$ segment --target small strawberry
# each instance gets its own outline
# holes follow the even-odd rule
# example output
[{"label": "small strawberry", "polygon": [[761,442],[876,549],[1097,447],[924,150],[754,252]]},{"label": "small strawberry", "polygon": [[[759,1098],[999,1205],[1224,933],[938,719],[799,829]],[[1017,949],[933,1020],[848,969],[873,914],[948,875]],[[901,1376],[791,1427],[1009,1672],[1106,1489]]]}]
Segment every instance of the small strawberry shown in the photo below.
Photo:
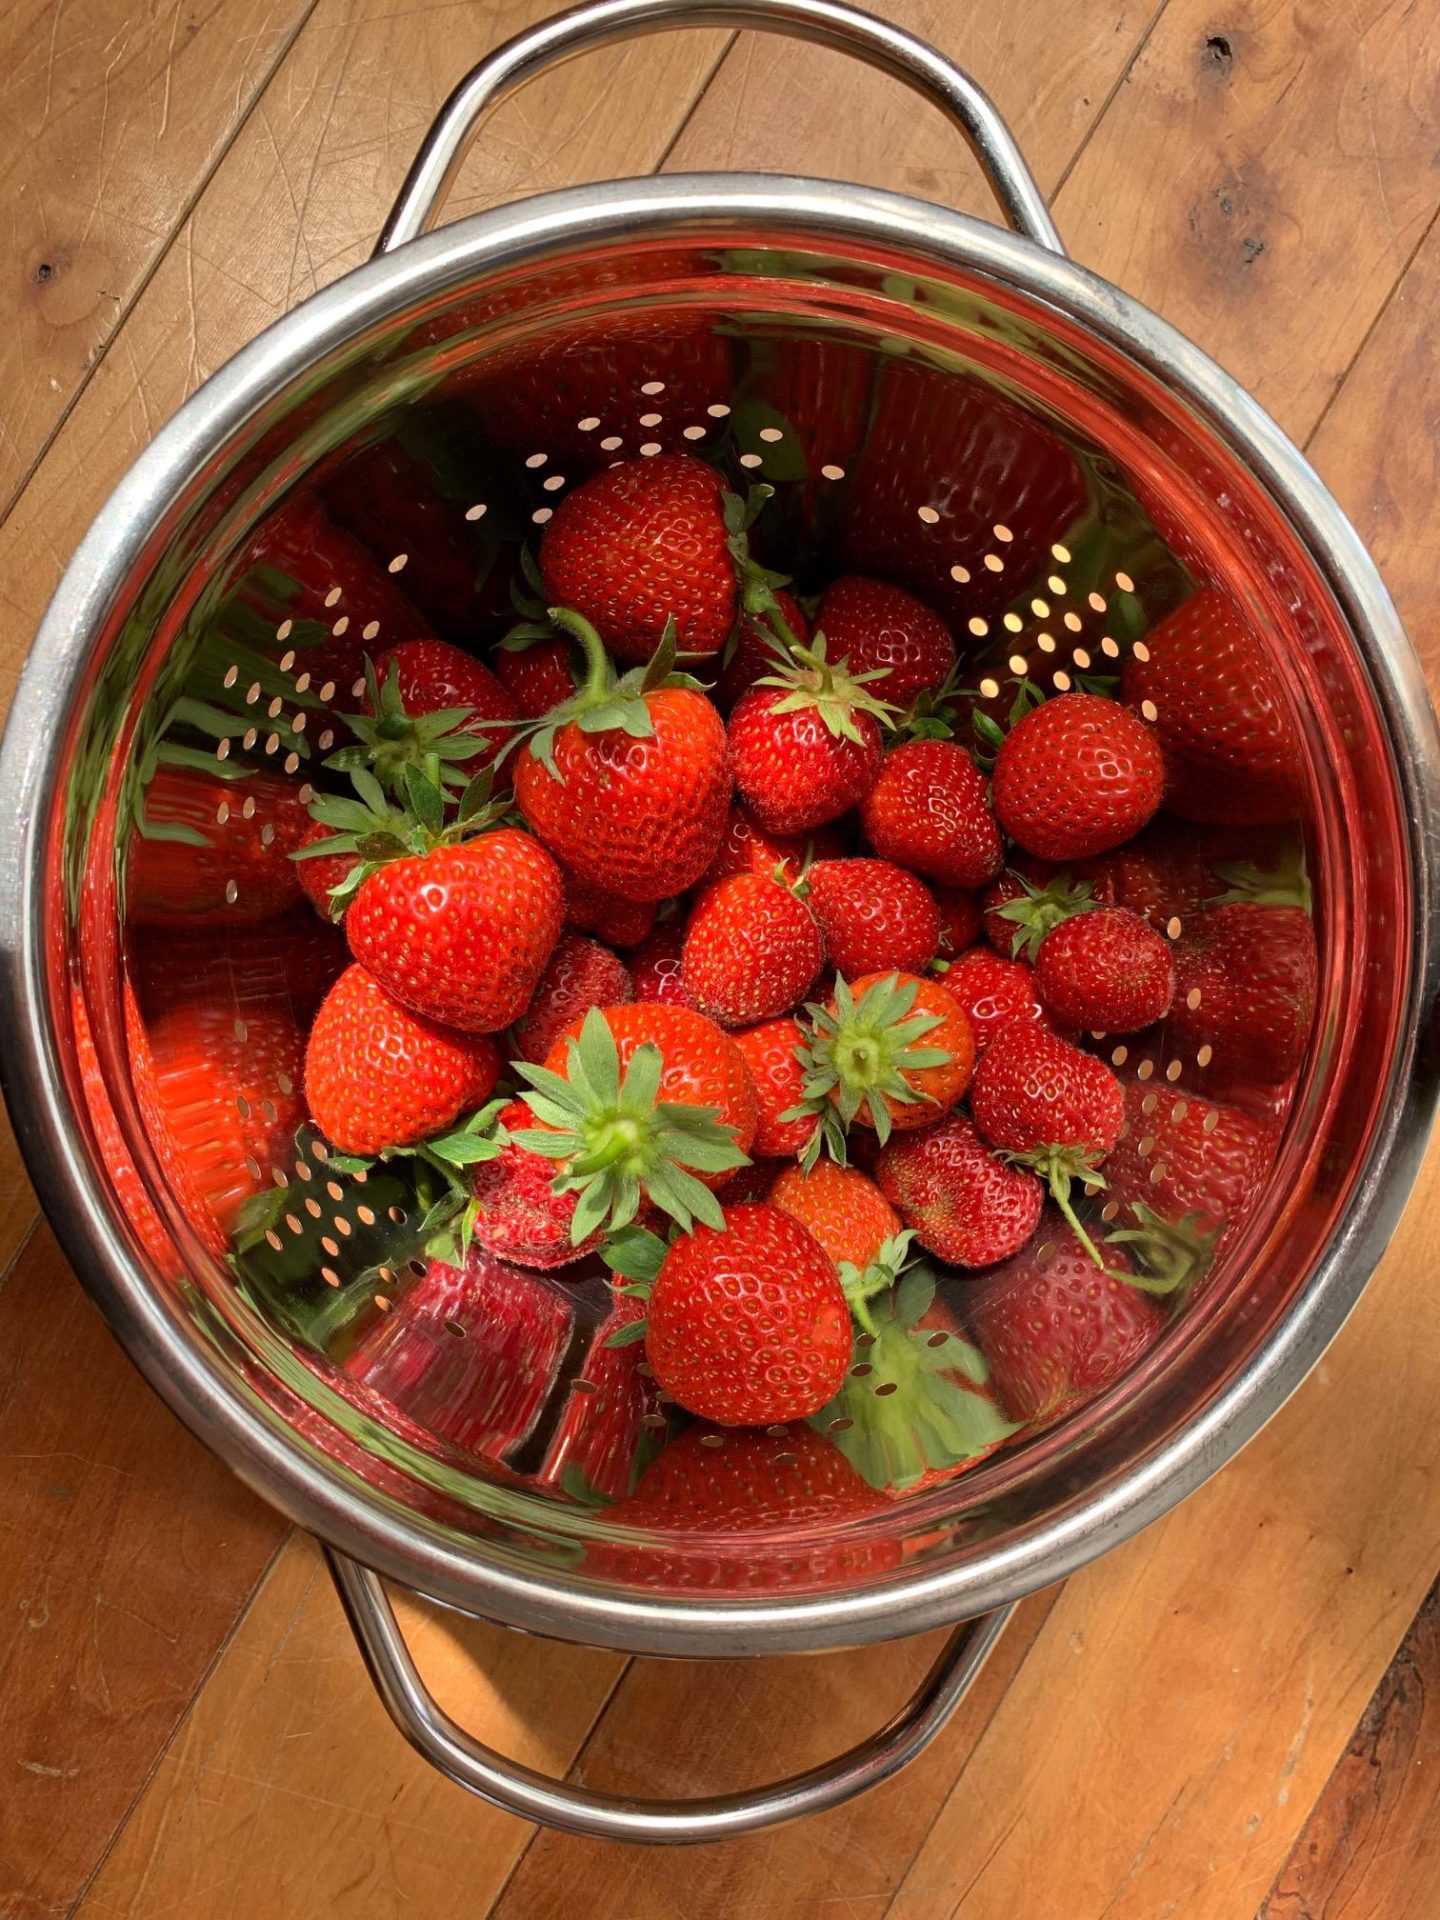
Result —
[{"label": "small strawberry", "polygon": [[1069,868],[1058,868],[1022,856],[1022,864],[1006,868],[983,894],[983,917],[986,936],[1001,954],[1033,964],[1048,933],[1063,922],[1098,905],[1091,882],[1075,880]]},{"label": "small strawberry", "polygon": [[273,775],[241,770],[227,778],[217,762],[216,773],[160,761],[142,792],[130,845],[125,893],[127,920],[134,925],[182,927],[252,924],[283,911],[300,900],[300,883],[289,855],[308,830],[309,819],[295,786]]},{"label": "small strawberry", "polygon": [[997,1032],[1013,1020],[1043,1021],[1044,1014],[1036,993],[1033,970],[1023,961],[1009,959],[985,946],[975,946],[949,965],[943,976],[945,987],[966,1012],[974,1035],[977,1056],[982,1055]]},{"label": "small strawberry", "polygon": [[513,701],[518,714],[536,720],[573,698],[577,688],[578,651],[567,634],[503,642],[494,655],[494,673]]},{"label": "small strawberry", "polygon": [[1160,747],[1152,730],[1126,708],[1100,696],[1077,692],[1058,695],[1025,714],[1008,733],[996,757],[993,779],[994,808],[1001,826],[1027,852],[1054,861],[1086,858],[1114,848],[1138,833],[1158,810],[1164,790],[1164,768]]},{"label": "small strawberry", "polygon": [[883,755],[881,725],[892,711],[868,690],[868,676],[850,674],[844,663],[830,664],[821,637],[811,646],[791,649],[791,664],[760,678],[736,705],[729,724],[729,741],[736,786],[749,811],[764,830],[784,834],[802,833],[839,817],[864,798],[878,775]]},{"label": "small strawberry", "polygon": [[1130,1263],[1121,1249],[1109,1248],[1104,1266],[1097,1262],[1087,1241],[1057,1225],[1053,1233],[1044,1228],[1033,1245],[982,1282],[970,1300],[969,1321],[990,1368],[991,1381],[1010,1417],[1021,1422],[1049,1422],[1078,1407],[1122,1376],[1159,1337],[1166,1324],[1165,1314],[1149,1294],[1125,1278]]},{"label": "small strawberry", "polygon": [[976,1127],[990,1144],[1041,1175],[1077,1237],[1100,1265],[1100,1256],[1075,1216],[1070,1197],[1072,1181],[1104,1186],[1096,1165],[1117,1141],[1125,1119],[1122,1086],[1106,1064],[1035,1023],[1012,1020],[992,1040],[976,1069],[970,1107]]},{"label": "small strawberry", "polygon": [[688,1411],[724,1426],[761,1426],[809,1417],[835,1395],[846,1375],[853,1353],[850,1314],[835,1264],[805,1228],[778,1207],[761,1203],[727,1208],[720,1229],[701,1224],[670,1247],[649,1297],[645,1352],[661,1388]]},{"label": "small strawberry", "polygon": [[948,887],[976,888],[993,879],[1003,864],[1002,842],[986,796],[985,783],[967,750],[951,741],[921,740],[900,745],[887,756],[882,772],[861,804],[861,819],[867,839],[881,857]]},{"label": "small strawberry", "polygon": [[638,1002],[654,1002],[659,1004],[693,1006],[693,1002],[683,982],[684,929],[677,921],[658,924],[631,950],[628,961],[632,984],[632,998]]},{"label": "small strawberry", "polygon": [[876,1183],[860,1171],[823,1158],[807,1170],[799,1165],[786,1165],[770,1189],[769,1203],[786,1211],[810,1232],[840,1269],[846,1263],[862,1273],[878,1259],[884,1246],[901,1231],[901,1219]]},{"label": "small strawberry", "polygon": [[392,996],[363,966],[351,965],[324,999],[311,1029],[304,1062],[305,1095],[310,1115],[325,1138],[344,1153],[367,1157],[420,1142],[451,1127],[460,1114],[487,1101],[498,1076],[501,1061],[495,1043],[486,1036],[453,1031],[415,1014]]},{"label": "small strawberry", "polygon": [[839,973],[848,978],[892,970],[917,974],[925,971],[936,954],[940,936],[940,912],[929,889],[911,873],[886,861],[865,858],[817,861],[805,874],[806,895],[823,933],[828,956]]},{"label": "small strawberry", "polygon": [[741,873],[709,887],[696,901],[687,928],[683,953],[683,983],[693,1003],[722,1026],[750,1025],[779,1015],[798,1005],[819,975],[825,956],[820,928],[807,902],[778,881],[753,873]]},{"label": "small strawberry", "polygon": [[901,1551],[896,1539],[848,1524],[885,1509],[885,1497],[868,1487],[837,1449],[806,1424],[799,1424],[769,1432],[692,1425],[664,1449],[642,1475],[632,1498],[608,1510],[609,1534],[652,1544],[596,1543],[587,1552],[587,1572],[633,1587],[729,1594],[752,1590],[825,1591],[881,1574],[897,1564]]},{"label": "small strawberry", "polygon": [[816,1128],[813,1114],[795,1110],[803,1105],[804,1073],[799,1057],[807,1039],[797,1020],[785,1016],[734,1032],[731,1036],[745,1060],[753,1082],[757,1099],[758,1121],[753,1143],[754,1155],[765,1158],[790,1158],[802,1154]]},{"label": "small strawberry", "polygon": [[528,824],[572,873],[608,891],[638,902],[651,902],[682,892],[698,880],[713,859],[725,829],[731,786],[724,727],[714,708],[685,676],[673,679],[673,628],[643,673],[639,668],[617,681],[594,628],[561,609],[555,617],[580,640],[587,660],[587,678],[573,700],[550,714],[517,755],[514,771],[516,801]]},{"label": "small strawberry", "polygon": [[773,628],[765,615],[743,615],[726,650],[724,664],[714,694],[717,706],[728,712],[748,689],[789,657],[784,633],[792,643],[808,644],[811,630],[801,607],[790,593],[782,589],[775,592],[775,610],[780,617]]},{"label": "small strawberry", "polygon": [[937,906],[940,920],[935,957],[951,963],[969,949],[979,936],[981,922],[979,898],[974,892],[947,888],[931,888]]},{"label": "small strawberry", "polygon": [[739,873],[754,872],[795,885],[811,860],[838,857],[844,850],[844,836],[833,826],[823,826],[808,834],[780,835],[764,832],[740,806],[729,809],[726,830],[716,855],[700,882],[707,885]]},{"label": "small strawberry", "polygon": [[1226,824],[1273,824],[1296,818],[1303,798],[1304,776],[1300,742],[1282,684],[1262,636],[1228,594],[1206,586],[1153,629],[1125,663],[1121,685],[1126,702],[1142,711],[1148,702],[1165,764],[1167,806],[1185,820]]},{"label": "small strawberry", "polygon": [[1039,1222],[1045,1191],[1038,1177],[992,1152],[967,1117],[954,1112],[929,1128],[892,1137],[881,1153],[876,1175],[880,1188],[920,1243],[950,1265],[966,1268],[983,1267],[1011,1257],[1027,1243]]},{"label": "small strawberry", "polygon": [[1236,1108],[1204,1099],[1179,1086],[1132,1081],[1125,1086],[1125,1131],[1105,1161],[1107,1193],[1124,1208],[1142,1204],[1173,1224],[1191,1214],[1203,1231],[1221,1231],[1223,1244],[1250,1216],[1275,1158],[1277,1129]]},{"label": "small strawberry", "polygon": [[1101,907],[1067,918],[1045,935],[1033,965],[1037,995],[1053,1020],[1062,1027],[1106,1033],[1138,1031],[1166,1017],[1175,994],[1176,967],[1170,942],[1139,916],[1126,909]]},{"label": "small strawberry", "polygon": [[983,1460],[1017,1430],[1004,1415],[987,1384],[988,1368],[979,1350],[960,1335],[950,1311],[936,1300],[935,1277],[920,1265],[905,1275],[891,1294],[872,1305],[867,1343],[835,1399],[813,1418],[816,1429],[832,1432],[835,1443],[868,1484],[896,1496],[948,1479]]},{"label": "small strawberry", "polygon": [[476,1165],[470,1177],[471,1202],[465,1223],[476,1242],[498,1258],[527,1269],[550,1270],[574,1263],[599,1249],[601,1234],[594,1230],[576,1240],[571,1232],[579,1196],[574,1188],[557,1188],[554,1162],[526,1147],[516,1137],[532,1125],[532,1114],[523,1101],[514,1101],[502,1108],[496,1117],[497,1153]]},{"label": "small strawberry", "polygon": [[974,1061],[974,1039],[968,1018],[955,998],[936,981],[893,972],[847,982],[838,978],[829,1007],[811,1007],[812,1036],[804,1057],[804,1104],[820,1120],[802,1161],[812,1165],[823,1143],[837,1160],[845,1161],[844,1134],[855,1121],[874,1129],[882,1146],[893,1129],[907,1130],[927,1125],[953,1106],[966,1090]]},{"label": "small strawberry", "polygon": [[[655,903],[630,901],[599,887],[568,871],[565,875],[565,927],[595,935],[610,947],[631,948],[638,946],[649,934],[655,922]],[[637,993],[636,998],[650,997]]]},{"label": "small strawberry", "polygon": [[1318,963],[1313,925],[1304,907],[1235,901],[1217,905],[1187,920],[1175,945],[1176,995],[1171,1024],[1172,1037],[1182,1046],[1208,1045],[1214,1052],[1213,1085],[1218,1088],[1237,1078],[1278,1085],[1297,1071],[1304,1057],[1315,1016]]},{"label": "small strawberry", "polygon": [[516,1069],[532,1090],[523,1095],[537,1125],[512,1136],[520,1146],[560,1165],[556,1173],[557,1190],[579,1195],[570,1230],[577,1245],[600,1226],[616,1231],[631,1222],[646,1200],[688,1228],[696,1218],[718,1224],[721,1212],[710,1190],[744,1162],[756,1131],[756,1093],[743,1057],[728,1036],[702,1015],[686,1007],[633,1004],[591,1011],[557,1039],[543,1067],[517,1061]]},{"label": "small strawberry", "polygon": [[948,628],[936,614],[906,591],[881,581],[853,574],[838,577],[825,591],[816,613],[816,628],[824,632],[832,657],[846,660],[854,673],[878,670],[881,676],[874,684],[877,694],[898,707],[904,707],[920,693],[937,691],[945,682],[956,664],[955,645]]},{"label": "small strawberry", "polygon": [[605,946],[579,935],[571,934],[561,937],[540,977],[527,1010],[516,1028],[515,1043],[519,1056],[534,1062],[543,1062],[561,1031],[591,1008],[622,1004],[633,998],[631,976],[619,958]]}]

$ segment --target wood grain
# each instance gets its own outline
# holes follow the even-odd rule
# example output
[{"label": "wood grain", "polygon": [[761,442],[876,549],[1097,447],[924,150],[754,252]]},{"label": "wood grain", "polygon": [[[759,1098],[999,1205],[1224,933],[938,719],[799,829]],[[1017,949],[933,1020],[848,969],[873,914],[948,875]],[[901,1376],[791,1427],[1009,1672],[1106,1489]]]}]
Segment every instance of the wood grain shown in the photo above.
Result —
[{"label": "wood grain", "polygon": [[0,1295],[0,1767],[0,1912],[12,1920],[66,1913],[170,1736],[281,1537],[283,1524],[194,1442],[145,1386],[74,1282],[49,1232],[33,1238]]},{"label": "wood grain", "polygon": [[200,186],[212,171],[314,0],[153,0],[139,8],[128,0],[94,0],[72,8],[46,0],[14,0],[0,15],[0,241],[13,278],[0,347],[0,514],[5,511],[48,437],[84,382]]},{"label": "wood grain", "polygon": [[1418,1613],[1260,1912],[1259,1920],[1429,1920],[1440,1910],[1440,1585],[1437,1581]]},{"label": "wood grain", "polygon": [[[375,1696],[314,1543],[295,1535],[283,1553],[82,1904],[79,1915],[147,1920],[183,1913],[191,1920],[254,1914],[273,1920],[354,1919],[474,1920],[495,1897],[530,1828],[476,1801],[442,1778],[402,1742]],[[407,1602],[401,1615],[426,1680],[460,1723],[530,1765],[563,1772],[625,1664],[619,1656],[562,1647]]]}]

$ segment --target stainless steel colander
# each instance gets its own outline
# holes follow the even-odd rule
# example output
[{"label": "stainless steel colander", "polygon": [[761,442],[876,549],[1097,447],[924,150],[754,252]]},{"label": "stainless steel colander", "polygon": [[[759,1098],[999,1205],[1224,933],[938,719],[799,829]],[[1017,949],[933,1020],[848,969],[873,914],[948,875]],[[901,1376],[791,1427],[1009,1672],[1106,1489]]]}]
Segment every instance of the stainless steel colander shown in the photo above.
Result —
[{"label": "stainless steel colander", "polygon": [[[908,34],[829,0],[598,0],[511,41],[461,84],[423,146],[373,262],[304,304],[208,381],[123,480],[69,567],[36,641],[4,738],[0,855],[7,1094],[36,1183],[77,1269],[133,1358],[180,1416],[254,1487],[323,1540],[374,1677],[402,1730],[439,1768],[501,1807],[578,1832],[650,1840],[714,1839],[831,1804],[881,1779],[922,1747],[958,1703],[1014,1604],[1164,1513],[1251,1437],[1325,1349],[1386,1242],[1414,1173],[1433,1107],[1436,732],[1416,662],[1370,560],[1303,458],[1222,371],[1132,299],[1069,262],[1004,123],[970,80]],[[486,651],[503,630],[515,561],[568,487],[613,459],[691,448],[774,488],[760,537],[802,584],[850,567],[895,579],[938,607],[967,651],[975,701],[1003,710],[1026,681],[1049,693],[1119,672],[1170,612],[1205,591],[1241,610],[1258,648],[1256,700],[1289,731],[1298,775],[1283,805],[1172,827],[1219,861],[1262,846],[1309,870],[1318,950],[1315,1020],[1302,1065],[1283,1082],[1231,1057],[1198,988],[1159,1034],[1094,1040],[1133,1087],[1132,1161],[1158,1196],[1165,1189],[1164,1122],[1193,1099],[1241,1099],[1270,1142],[1266,1178],[1228,1228],[1208,1281],[1124,1379],[967,1471],[851,1510],[783,1506],[806,1439],[771,1434],[753,1526],[667,1535],[622,1496],[674,1423],[633,1349],[609,1348],[610,1292],[593,1272],[504,1286],[484,1265],[438,1274],[422,1255],[425,1186],[404,1171],[340,1172],[302,1111],[300,1036],[341,948],[298,896],[290,852],[360,691],[364,657],[430,630]],[[929,98],[970,142],[1015,233],[892,193],[799,178],[666,176],[549,195],[426,233],[483,114],[550,64],[629,35],[684,25],[780,29],[856,54]],[[789,1783],[681,1806],[622,1802],[539,1777],[473,1742],[424,1693],[378,1575],[517,1628],[644,1653],[700,1656],[826,1648],[963,1622],[919,1695],[865,1746]],[[937,1310],[964,1324],[974,1283],[945,1279]],[[1084,1201],[1098,1232],[1119,1204],[1100,1190]],[[857,1392],[890,1387],[860,1353]]]}]

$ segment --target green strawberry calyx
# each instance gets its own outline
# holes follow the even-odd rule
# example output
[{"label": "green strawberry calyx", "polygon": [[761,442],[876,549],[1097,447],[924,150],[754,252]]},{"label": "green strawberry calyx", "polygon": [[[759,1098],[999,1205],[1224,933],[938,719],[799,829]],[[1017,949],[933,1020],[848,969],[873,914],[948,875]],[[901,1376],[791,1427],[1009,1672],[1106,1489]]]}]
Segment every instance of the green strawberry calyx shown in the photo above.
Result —
[{"label": "green strawberry calyx", "polygon": [[736,619],[734,632],[738,632],[741,617],[747,615],[767,629],[782,651],[788,653],[799,644],[776,596],[776,590],[789,584],[789,576],[764,568],[750,553],[748,534],[765,503],[773,496],[774,488],[762,483],[751,487],[744,497],[727,488],[723,496],[722,511],[728,547],[736,569]]},{"label": "green strawberry calyx", "polygon": [[1165,1299],[1174,1311],[1184,1304],[1196,1282],[1212,1264],[1219,1228],[1206,1228],[1203,1216],[1191,1211],[1176,1221],[1167,1220],[1145,1204],[1136,1201],[1129,1209],[1137,1225],[1108,1233],[1109,1243],[1122,1246],[1140,1262],[1140,1272],[1122,1272],[1114,1276],[1137,1289]]},{"label": "green strawberry calyx", "polygon": [[838,1268],[842,1285],[853,1316],[866,1332],[874,1333],[875,1329],[869,1306],[871,1300],[890,1291],[909,1267],[914,1234],[906,1229],[886,1238],[871,1261],[863,1268],[850,1261],[839,1261]]},{"label": "green strawberry calyx", "polygon": [[1100,1156],[1083,1146],[1050,1143],[1022,1152],[1005,1152],[1001,1157],[1008,1163],[1030,1169],[1046,1182],[1053,1201],[1096,1266],[1105,1271],[1104,1257],[1077,1215],[1072,1198],[1072,1188],[1078,1182],[1091,1191],[1104,1189],[1106,1182],[1096,1163]]},{"label": "green strawberry calyx", "polygon": [[807,1171],[818,1160],[822,1147],[841,1164],[845,1163],[845,1134],[864,1108],[881,1146],[891,1133],[891,1104],[912,1105],[924,1099],[906,1075],[950,1064],[950,1051],[919,1044],[942,1022],[942,1016],[913,1012],[919,982],[892,973],[868,985],[857,1002],[848,983],[837,976],[833,1009],[812,1002],[806,1006],[811,1034],[797,1053],[803,1072],[801,1101],[781,1116],[786,1120],[814,1116],[818,1123],[800,1159]]},{"label": "green strawberry calyx", "polygon": [[461,1265],[468,1254],[476,1216],[470,1183],[470,1169],[497,1156],[511,1137],[497,1118],[510,1099],[502,1094],[461,1119],[447,1131],[410,1145],[389,1148],[370,1158],[330,1150],[324,1164],[338,1176],[368,1179],[378,1167],[408,1163],[419,1221],[409,1238],[431,1258]]},{"label": "green strawberry calyx", "polygon": [[887,727],[891,726],[899,709],[869,691],[869,683],[887,677],[887,667],[852,673],[846,657],[834,663],[828,659],[826,637],[818,631],[807,646],[795,641],[788,643],[789,661],[777,661],[775,672],[760,677],[754,684],[759,687],[781,690],[782,696],[770,710],[776,714],[812,709],[832,736],[862,743],[855,715],[868,714]]},{"label": "green strawberry calyx", "polygon": [[[474,729],[475,713],[470,707],[447,708],[412,717],[400,696],[398,663],[392,660],[384,681],[379,681],[373,662],[367,659],[364,670],[370,713],[348,713],[342,717],[358,742],[331,755],[324,765],[340,772],[371,771],[390,795],[404,801],[409,773],[418,772],[449,796],[461,791],[470,779],[469,766],[486,747],[486,740]],[[484,728],[497,730],[509,724],[498,720],[483,723]]]},{"label": "green strawberry calyx", "polygon": [[553,1191],[578,1195],[571,1223],[571,1242],[578,1245],[598,1229],[613,1234],[632,1224],[646,1199],[689,1232],[697,1220],[718,1229],[724,1225],[720,1202],[695,1174],[723,1172],[749,1164],[733,1128],[721,1120],[719,1110],[658,1099],[664,1057],[655,1043],[641,1044],[622,1072],[614,1036],[600,1009],[589,1010],[579,1036],[569,1041],[565,1074],[526,1062],[514,1063],[531,1090],[521,1095],[539,1125],[511,1136],[522,1148],[559,1163]]},{"label": "green strawberry calyx", "polygon": [[1005,877],[1018,881],[1024,890],[1021,896],[994,910],[999,917],[1013,924],[1015,929],[1011,942],[1011,956],[1033,962],[1047,934],[1064,921],[1099,906],[1089,882],[1075,882],[1064,868],[1038,887],[1015,869],[1008,869]]},{"label": "green strawberry calyx", "polygon": [[853,1364],[839,1393],[811,1420],[869,1484],[880,1490],[903,1490],[931,1473],[958,1470],[993,1449],[1019,1429],[1004,1416],[987,1387],[988,1367],[980,1351],[953,1330],[920,1324],[934,1303],[936,1279],[928,1265],[913,1266],[879,1304],[872,1325],[858,1336]]},{"label": "green strawberry calyx", "polygon": [[554,760],[555,741],[562,728],[573,725],[586,735],[620,731],[639,739],[653,737],[654,724],[647,697],[665,687],[704,692],[703,682],[677,669],[677,629],[673,617],[668,620],[650,661],[618,675],[595,627],[572,609],[555,607],[548,610],[553,630],[567,634],[579,644],[583,658],[583,677],[573,697],[559,705],[517,736],[557,781],[563,779]]}]

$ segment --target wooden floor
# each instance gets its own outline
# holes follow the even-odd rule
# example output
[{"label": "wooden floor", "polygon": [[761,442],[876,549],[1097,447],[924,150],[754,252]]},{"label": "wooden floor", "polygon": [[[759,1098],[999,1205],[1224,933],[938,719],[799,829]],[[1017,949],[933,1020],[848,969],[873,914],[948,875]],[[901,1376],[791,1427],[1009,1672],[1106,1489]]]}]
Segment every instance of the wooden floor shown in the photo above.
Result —
[{"label": "wooden floor", "polygon": [[[1162,1525],[1027,1607],[957,1721],[919,1765],[859,1806],[782,1834],[665,1856],[554,1838],[471,1802],[410,1757],[376,1705],[310,1541],[288,1535],[151,1398],[99,1326],[37,1213],[7,1134],[0,1162],[0,1914],[464,1920],[881,1920],[1438,1920],[1440,1896],[1440,1155],[1434,1154],[1384,1267],[1323,1366],[1245,1455]],[[466,65],[547,8],[542,0],[10,0],[0,29],[0,685],[8,694],[41,610],[77,537],[134,454],[188,391],[269,320],[365,257],[425,124]],[[969,64],[1012,120],[1075,255],[1161,310],[1225,362],[1307,450],[1373,547],[1439,685],[1440,0],[894,0],[887,10]],[[865,179],[980,211],[985,197],[958,139],[880,78],[808,49],[696,31],[569,66],[497,117],[467,170],[456,210],[612,173],[737,165]],[[681,1794],[739,1784],[816,1760],[880,1720],[927,1663],[932,1644],[701,1671],[569,1650],[412,1613],[425,1670],[466,1723],[515,1753],[598,1784]]]}]

